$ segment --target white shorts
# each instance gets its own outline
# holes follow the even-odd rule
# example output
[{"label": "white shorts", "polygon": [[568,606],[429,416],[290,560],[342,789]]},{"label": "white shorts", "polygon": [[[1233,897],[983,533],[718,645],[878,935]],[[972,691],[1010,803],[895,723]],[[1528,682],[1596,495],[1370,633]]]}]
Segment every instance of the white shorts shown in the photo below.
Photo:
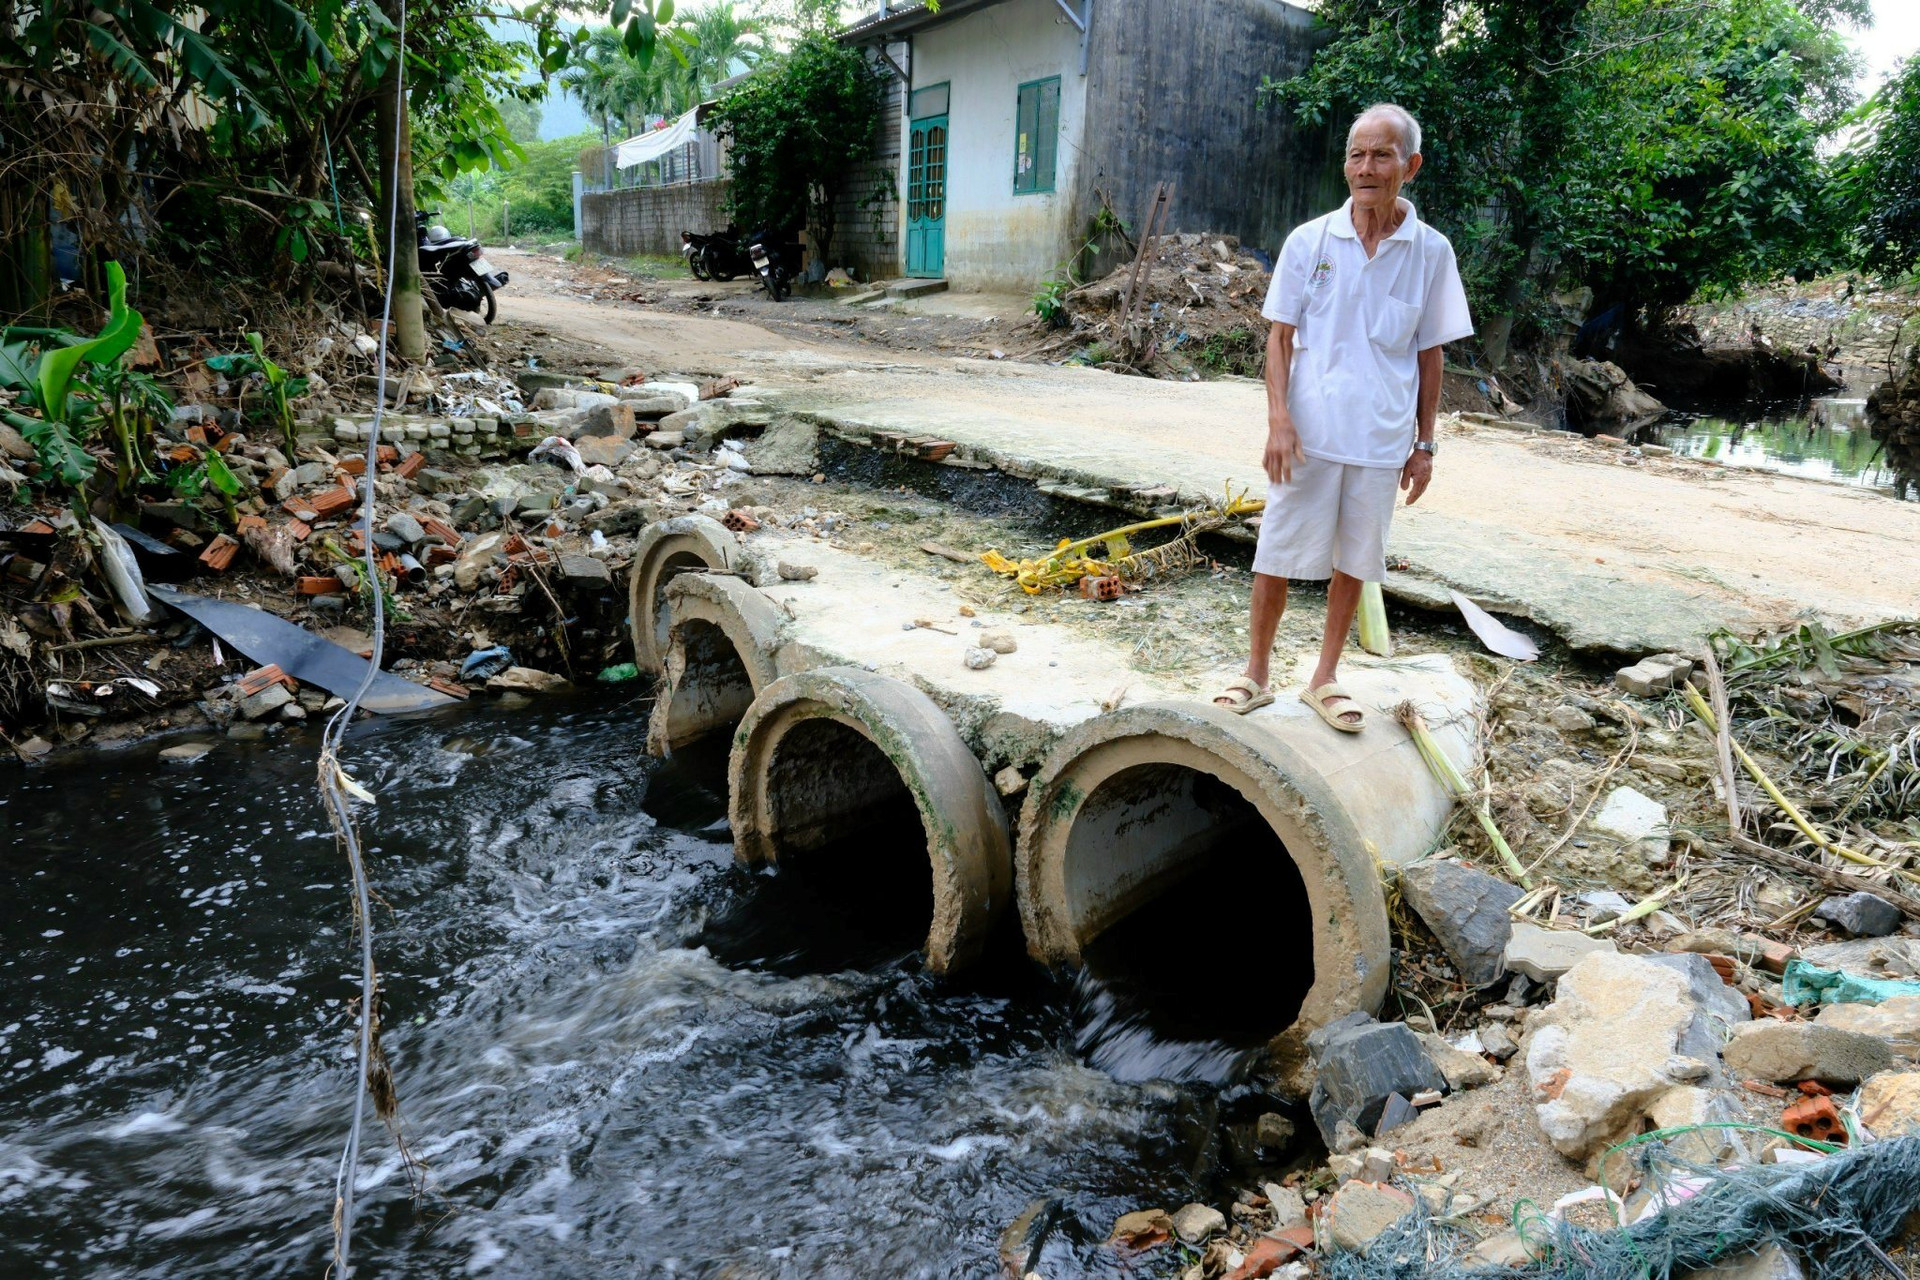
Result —
[{"label": "white shorts", "polygon": [[1385,543],[1393,514],[1400,468],[1355,466],[1308,457],[1295,462],[1289,484],[1270,484],[1253,564],[1254,573],[1289,579],[1324,580],[1337,571],[1364,581],[1385,581]]}]

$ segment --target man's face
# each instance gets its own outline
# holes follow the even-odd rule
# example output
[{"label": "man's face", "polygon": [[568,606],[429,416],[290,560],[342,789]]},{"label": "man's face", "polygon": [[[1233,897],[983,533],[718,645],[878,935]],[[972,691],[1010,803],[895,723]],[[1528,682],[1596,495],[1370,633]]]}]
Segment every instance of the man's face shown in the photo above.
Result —
[{"label": "man's face", "polygon": [[1420,168],[1421,156],[1402,157],[1399,133],[1387,120],[1371,119],[1363,122],[1353,133],[1346,157],[1344,170],[1355,207],[1386,213],[1393,211],[1402,187]]}]

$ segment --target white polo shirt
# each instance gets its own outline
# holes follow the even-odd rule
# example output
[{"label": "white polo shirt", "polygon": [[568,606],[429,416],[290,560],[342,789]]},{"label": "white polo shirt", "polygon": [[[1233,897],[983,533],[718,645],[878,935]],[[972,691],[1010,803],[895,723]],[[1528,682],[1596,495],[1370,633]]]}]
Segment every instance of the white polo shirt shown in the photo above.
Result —
[{"label": "white polo shirt", "polygon": [[1352,203],[1294,229],[1284,244],[1262,311],[1267,319],[1296,326],[1288,405],[1305,455],[1348,465],[1401,468],[1409,455],[1416,431],[1417,352],[1472,335],[1473,328],[1453,249],[1445,236],[1421,221],[1409,201],[1399,200],[1405,218],[1369,260],[1352,221]]}]

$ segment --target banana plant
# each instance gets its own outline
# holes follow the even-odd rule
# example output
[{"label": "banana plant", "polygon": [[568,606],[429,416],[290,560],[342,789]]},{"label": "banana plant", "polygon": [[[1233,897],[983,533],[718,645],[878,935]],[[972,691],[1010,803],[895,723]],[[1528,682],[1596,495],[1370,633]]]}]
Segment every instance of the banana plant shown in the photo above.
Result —
[{"label": "banana plant", "polygon": [[245,336],[251,351],[212,356],[206,361],[207,367],[217,372],[242,375],[259,375],[263,381],[270,410],[282,432],[288,457],[292,458],[296,452],[295,423],[291,402],[305,393],[309,385],[307,377],[293,375],[266,356],[262,336],[257,332],[248,332]]},{"label": "banana plant", "polygon": [[[43,467],[81,498],[97,466],[83,445],[94,416],[93,405],[72,395],[76,387],[85,386],[78,377],[82,364],[102,366],[115,362],[132,346],[142,329],[143,316],[126,306],[126,278],[119,263],[106,263],[109,290],[109,320],[97,336],[43,349],[25,384],[26,403],[41,415],[33,418],[10,410],[0,410],[0,414],[34,446]],[[84,519],[84,500],[75,504]]]}]

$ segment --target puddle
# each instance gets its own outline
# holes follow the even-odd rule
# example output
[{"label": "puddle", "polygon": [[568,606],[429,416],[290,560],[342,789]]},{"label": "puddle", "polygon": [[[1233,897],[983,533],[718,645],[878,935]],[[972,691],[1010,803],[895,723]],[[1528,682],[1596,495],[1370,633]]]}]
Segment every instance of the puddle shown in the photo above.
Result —
[{"label": "puddle", "polygon": [[1679,456],[1712,459],[1731,465],[1877,490],[1896,497],[1916,497],[1914,485],[1902,485],[1869,428],[1864,398],[1822,398],[1800,407],[1761,409],[1730,417],[1674,413],[1635,436],[1636,443],[1666,445]]}]

